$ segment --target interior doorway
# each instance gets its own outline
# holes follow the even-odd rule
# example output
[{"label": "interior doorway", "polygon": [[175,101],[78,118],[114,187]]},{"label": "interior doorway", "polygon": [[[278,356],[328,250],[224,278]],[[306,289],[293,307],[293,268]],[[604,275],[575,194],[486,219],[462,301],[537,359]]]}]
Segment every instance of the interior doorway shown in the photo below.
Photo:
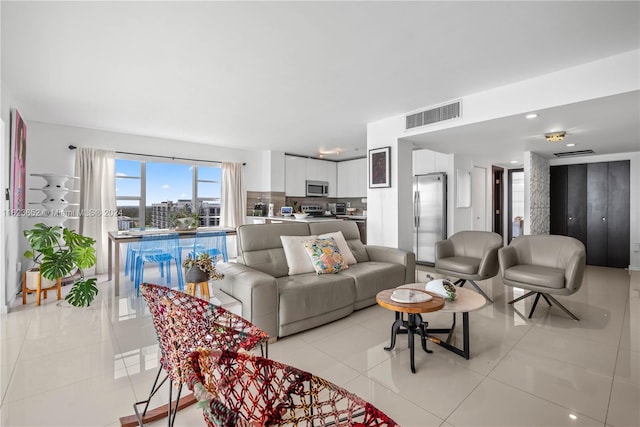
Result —
[{"label": "interior doorway", "polygon": [[509,199],[508,208],[508,244],[514,238],[524,234],[524,222],[528,219],[525,217],[524,206],[524,169],[510,169],[508,172],[509,183],[508,181],[508,195]]},{"label": "interior doorway", "polygon": [[503,237],[504,235],[504,216],[503,212],[504,198],[504,183],[503,185],[504,168],[496,166],[492,166],[492,188],[493,222],[492,231]]},{"label": "interior doorway", "polygon": [[474,166],[472,174],[472,230],[486,231],[488,227],[487,220],[487,185],[487,169],[482,167]]}]

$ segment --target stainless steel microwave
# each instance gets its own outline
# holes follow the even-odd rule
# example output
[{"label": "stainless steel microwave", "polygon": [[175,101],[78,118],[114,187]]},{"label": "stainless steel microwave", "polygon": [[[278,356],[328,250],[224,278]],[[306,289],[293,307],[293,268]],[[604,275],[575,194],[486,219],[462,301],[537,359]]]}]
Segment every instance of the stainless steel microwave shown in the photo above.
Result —
[{"label": "stainless steel microwave", "polygon": [[306,197],[328,197],[328,192],[329,194],[328,188],[329,184],[325,181],[318,181],[306,180]]}]

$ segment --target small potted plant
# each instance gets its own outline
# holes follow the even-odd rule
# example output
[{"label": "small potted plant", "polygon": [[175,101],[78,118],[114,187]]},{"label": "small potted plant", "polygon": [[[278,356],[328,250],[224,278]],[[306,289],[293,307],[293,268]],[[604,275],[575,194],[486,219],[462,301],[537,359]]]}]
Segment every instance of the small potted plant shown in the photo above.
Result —
[{"label": "small potted plant", "polygon": [[31,248],[24,253],[24,257],[32,260],[39,268],[40,275],[46,279],[53,280],[66,277],[72,274],[78,274],[70,291],[64,299],[72,305],[78,307],[89,306],[97,294],[96,278],[85,279],[83,269],[89,268],[96,264],[95,240],[89,237],[81,235],[74,230],[59,226],[49,226],[39,222],[32,228],[23,232]]},{"label": "small potted plant", "polygon": [[195,259],[189,254],[186,259],[183,260],[182,265],[185,269],[185,281],[188,283],[196,283],[207,282],[210,280],[218,280],[223,278],[224,276],[216,270],[212,257],[207,253],[201,253]]}]

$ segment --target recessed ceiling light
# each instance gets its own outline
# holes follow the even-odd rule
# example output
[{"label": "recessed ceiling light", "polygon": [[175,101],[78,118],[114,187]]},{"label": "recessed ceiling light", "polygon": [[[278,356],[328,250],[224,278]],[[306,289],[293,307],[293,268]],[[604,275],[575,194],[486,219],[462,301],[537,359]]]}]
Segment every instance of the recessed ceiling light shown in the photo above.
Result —
[{"label": "recessed ceiling light", "polygon": [[573,147],[577,144],[573,143],[567,143],[566,146],[569,147]]},{"label": "recessed ceiling light", "polygon": [[572,420],[577,420],[578,417],[574,414],[569,414],[569,418]]},{"label": "recessed ceiling light", "polygon": [[517,160],[513,160],[509,162],[512,164],[516,164],[519,162]]},{"label": "recessed ceiling light", "polygon": [[524,116],[528,119],[533,119],[538,117],[538,114],[536,113],[531,113]]}]

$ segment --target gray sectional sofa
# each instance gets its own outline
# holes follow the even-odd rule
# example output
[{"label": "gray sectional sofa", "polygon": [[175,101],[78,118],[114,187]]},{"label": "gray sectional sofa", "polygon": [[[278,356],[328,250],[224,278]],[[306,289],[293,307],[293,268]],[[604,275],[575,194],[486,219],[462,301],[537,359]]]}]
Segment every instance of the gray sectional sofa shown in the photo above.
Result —
[{"label": "gray sectional sofa", "polygon": [[[354,221],[326,221],[309,223],[255,224],[240,226],[237,231],[238,258],[236,263],[219,263],[216,268],[226,276],[215,285],[242,303],[242,315],[273,338],[286,336],[324,324],[346,316],[355,310],[375,304],[375,296],[379,291],[415,281],[415,256],[413,252],[380,246],[362,245],[357,226]],[[288,276],[289,269],[280,236],[295,236],[318,235],[338,231],[342,232],[357,262],[347,269],[334,274],[306,273]]]}]

